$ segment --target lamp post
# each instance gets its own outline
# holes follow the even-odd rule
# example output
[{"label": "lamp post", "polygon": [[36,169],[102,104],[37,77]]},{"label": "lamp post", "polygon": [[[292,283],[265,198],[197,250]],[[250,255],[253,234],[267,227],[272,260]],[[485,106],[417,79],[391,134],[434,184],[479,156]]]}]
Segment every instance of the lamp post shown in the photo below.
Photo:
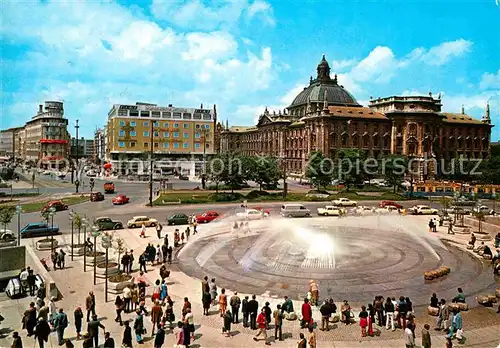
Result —
[{"label": "lamp post", "polygon": [[[111,246],[112,240],[112,236],[107,234],[104,234],[102,238],[102,247],[105,248],[105,302],[108,302],[108,250]],[[95,280],[95,275],[94,278]]]},{"label": "lamp post", "polygon": [[53,230],[54,222],[53,224],[54,218],[54,216],[56,212],[56,210],[54,206],[50,207],[48,211],[49,211],[49,215],[51,218],[51,256],[54,251],[54,240],[53,235],[54,237]]},{"label": "lamp post", "polygon": [[71,259],[73,262],[74,258],[74,221],[73,223],[74,212],[72,209],[69,213],[69,219],[71,222]]},{"label": "lamp post", "polygon": [[96,272],[96,263],[97,265],[96,258],[97,246],[96,241],[97,243],[97,238],[100,234],[98,227],[94,225],[92,225],[91,230],[92,228],[92,232],[91,233],[94,238],[94,246],[93,251],[94,261],[93,265],[94,271],[94,275],[93,280],[94,278],[94,284],[95,286],[97,281]]},{"label": "lamp post", "polygon": [[81,218],[81,223],[84,229],[84,238],[85,240],[83,244],[84,244],[84,272],[86,272],[86,262],[87,248],[88,246],[86,240],[86,234],[87,226],[89,225],[88,221],[86,217],[82,217],[84,218]]},{"label": "lamp post", "polygon": [[153,161],[154,141],[154,128],[153,126],[155,121],[151,120],[150,143],[150,158],[149,179],[149,206],[152,207],[153,195]]},{"label": "lamp post", "polygon": [[17,205],[16,208],[16,213],[18,218],[17,221],[17,228],[18,236],[17,244],[19,247],[21,242],[20,239],[21,235],[20,228],[20,218],[22,211],[22,207],[19,205]]},{"label": "lamp post", "polygon": [[[78,131],[80,127],[79,125],[79,121],[77,118],[75,127],[76,131],[76,170],[76,175],[77,181],[79,176],[78,174],[78,170],[79,164],[78,166],[79,156],[79,138]],[[76,193],[78,193],[78,188],[77,186]]]},{"label": "lamp post", "polygon": [[493,200],[493,210],[495,213],[496,209],[496,194],[494,191],[491,195],[491,197]]},{"label": "lamp post", "polygon": [[460,192],[459,191],[455,191],[454,194],[455,205],[454,216],[454,224],[456,224],[458,217],[458,210],[459,208],[458,204],[458,200],[460,196]]},{"label": "lamp post", "polygon": [[206,187],[206,141],[207,133],[209,132],[208,129],[204,128],[202,129],[203,137],[203,162],[202,181],[202,188],[205,189]]}]

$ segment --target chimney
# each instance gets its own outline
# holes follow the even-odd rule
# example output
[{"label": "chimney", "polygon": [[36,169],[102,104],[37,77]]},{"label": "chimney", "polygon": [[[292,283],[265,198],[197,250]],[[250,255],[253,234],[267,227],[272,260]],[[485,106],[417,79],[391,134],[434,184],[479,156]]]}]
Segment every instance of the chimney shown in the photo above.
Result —
[{"label": "chimney", "polygon": [[39,112],[38,110],[39,114],[43,113],[43,105],[41,104],[39,104]]}]

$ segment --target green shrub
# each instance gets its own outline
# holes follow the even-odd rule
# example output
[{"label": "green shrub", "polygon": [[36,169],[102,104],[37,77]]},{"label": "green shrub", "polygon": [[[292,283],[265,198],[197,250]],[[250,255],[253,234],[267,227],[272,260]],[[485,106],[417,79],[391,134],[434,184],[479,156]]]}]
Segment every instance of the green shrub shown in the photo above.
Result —
[{"label": "green shrub", "polygon": [[209,200],[209,201],[218,202],[230,202],[237,201],[243,198],[244,196],[240,193],[236,192],[234,193],[230,193],[222,192],[224,193],[218,192],[220,193],[213,193],[208,196]]},{"label": "green shrub", "polygon": [[252,190],[245,196],[248,199],[254,199],[258,198],[262,196],[266,196],[270,195],[270,193],[266,191]]}]

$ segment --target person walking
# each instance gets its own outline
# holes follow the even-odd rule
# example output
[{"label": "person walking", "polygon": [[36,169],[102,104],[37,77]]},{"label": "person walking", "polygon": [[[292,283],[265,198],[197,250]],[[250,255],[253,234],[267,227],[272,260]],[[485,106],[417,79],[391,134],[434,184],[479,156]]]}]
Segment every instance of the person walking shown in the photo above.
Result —
[{"label": "person walking", "polygon": [[165,331],[163,327],[163,325],[160,325],[156,333],[154,343],[154,348],[162,348],[163,345],[165,341]]},{"label": "person walking", "polygon": [[92,314],[92,316],[96,315],[95,308],[95,296],[92,290],[91,292],[90,290],[89,294],[86,299],[87,320],[87,322],[89,322]]},{"label": "person walking", "polygon": [[141,228],[140,237],[142,238],[146,238],[145,232],[146,234],[146,228],[145,224],[142,224]]},{"label": "person walking", "polygon": [[202,297],[203,311],[203,315],[209,316],[209,311],[211,304],[211,297],[209,293],[207,292],[203,292]]},{"label": "person walking", "polygon": [[163,260],[162,251],[160,245],[158,244],[156,248],[156,262],[157,264],[161,264]]},{"label": "person walking", "polygon": [[58,314],[55,319],[54,323],[54,327],[55,327],[57,333],[58,343],[60,346],[64,344],[64,332],[67,326],[68,326],[68,322],[67,315],[64,313],[63,308],[60,308]]},{"label": "person walking", "polygon": [[309,342],[309,348],[316,348],[316,335],[312,326],[309,326],[309,335],[310,333],[308,344]]},{"label": "person walking", "polygon": [[144,344],[142,336],[143,335],[145,330],[144,327],[143,317],[142,313],[138,308],[136,311],[136,317],[134,323],[134,329],[136,337],[136,340],[138,344]]},{"label": "person walking", "polygon": [[140,267],[139,271],[141,272],[147,273],[146,265],[147,259],[145,252],[139,256],[139,263]]},{"label": "person walking", "polygon": [[421,345],[422,343],[422,348],[431,348],[431,339],[430,334],[429,332],[430,328],[429,324],[425,324],[423,329],[422,330],[422,338]]},{"label": "person walking", "polygon": [[109,332],[105,332],[104,337],[105,337],[104,348],[115,348],[115,343],[113,338],[111,337]]},{"label": "person walking", "polygon": [[92,338],[94,342],[94,347],[99,347],[99,328],[105,329],[104,325],[98,321],[98,319],[97,315],[92,315],[92,320],[88,322],[87,327],[87,331]]},{"label": "person walking", "polygon": [[12,337],[13,337],[13,341],[10,347],[13,348],[23,348],[21,337],[20,337],[18,332],[16,331],[14,331]]},{"label": "person walking", "polygon": [[221,291],[221,293],[219,296],[218,305],[219,303],[219,312],[221,317],[223,316],[226,311],[227,307],[227,294],[226,296],[225,291],[224,287]]},{"label": "person walking", "polygon": [[132,348],[132,333],[129,322],[128,320],[124,322],[125,327],[124,329],[122,341],[122,347],[131,348]]},{"label": "person walking", "polygon": [[405,347],[408,348],[414,348],[415,346],[415,338],[413,334],[412,328],[412,324],[410,323],[408,323],[408,324],[404,330],[404,335]]},{"label": "person walking", "polygon": [[35,296],[36,284],[36,276],[33,271],[34,270],[29,270],[28,275],[26,281],[29,289],[30,295],[31,296]]},{"label": "person walking", "polygon": [[161,234],[163,227],[159,222],[156,227],[157,238],[159,239],[163,238],[161,236]]},{"label": "person walking", "polygon": [[256,295],[252,295],[252,299],[248,302],[248,308],[250,315],[250,326],[252,330],[256,330],[257,329],[256,318],[257,320],[258,307],[258,303],[256,300]]},{"label": "person walking", "polygon": [[275,332],[274,334],[275,340],[283,341],[282,332],[283,317],[284,315],[280,305],[278,304],[276,308],[273,313],[274,322],[275,326]]},{"label": "person walking", "polygon": [[231,296],[230,303],[232,315],[233,324],[237,324],[239,322],[238,318],[239,310],[241,304],[241,300],[236,291],[232,297]]},{"label": "person walking", "polygon": [[23,320],[23,327],[27,330],[27,334],[29,338],[30,337],[34,334],[34,330],[37,323],[37,319],[35,306],[34,302],[31,302],[28,309],[24,312],[22,322]]},{"label": "person walking", "polygon": [[305,297],[301,310],[302,317],[301,324],[301,328],[305,328],[306,327],[310,324],[312,317],[312,309],[308,299],[306,298]]},{"label": "person walking", "polygon": [[50,299],[48,309],[49,307],[49,324],[53,326],[54,326],[54,322],[56,317],[58,313],[57,308],[55,303],[56,299],[53,295]]},{"label": "person walking", "polygon": [[454,307],[452,311],[453,315],[452,320],[449,331],[447,336],[451,338],[455,335],[458,340],[462,340],[462,329],[463,327],[462,316],[459,309],[455,308]]},{"label": "person walking", "polygon": [[184,323],[185,325],[188,329],[189,334],[192,340],[194,341],[195,337],[194,336],[195,329],[194,320],[194,316],[190,307],[186,310],[186,314],[184,319]]},{"label": "person walking", "polygon": [[122,296],[123,296],[124,308],[125,313],[129,313],[131,309],[131,304],[132,294],[131,290],[128,285],[123,289]]},{"label": "person walking", "polygon": [[81,339],[81,334],[80,336],[82,325],[82,321],[84,317],[81,307],[77,307],[74,312],[74,323],[77,336],[76,339],[79,340]]},{"label": "person walking", "polygon": [[122,321],[121,314],[124,308],[124,302],[119,295],[118,295],[115,300],[115,305],[116,315],[115,322],[119,322],[121,327],[123,325]]},{"label": "person walking", "polygon": [[243,323],[243,327],[245,327],[245,328],[249,326],[249,319],[248,300],[249,296],[245,296],[242,302],[242,307]]},{"label": "person walking", "polygon": [[270,345],[270,344],[267,340],[267,332],[266,330],[267,324],[264,307],[262,309],[257,319],[257,323],[259,328],[259,331],[256,336],[253,337],[254,341],[258,341],[258,337],[262,334],[266,345]]},{"label": "person walking", "polygon": [[37,340],[39,344],[39,348],[44,348],[44,342],[48,342],[48,338],[51,332],[50,327],[45,319],[41,318],[40,317],[34,331],[34,335]]},{"label": "person walking", "polygon": [[441,299],[440,303],[441,301],[440,307],[438,312],[438,316],[436,322],[436,326],[435,330],[439,331],[448,327],[447,323],[449,318],[449,308],[447,304],[445,299]]},{"label": "person walking", "polygon": [[151,336],[152,336],[156,333],[155,328],[159,328],[160,326],[161,320],[163,313],[163,311],[159,301],[157,300],[156,300],[151,310],[151,319],[152,325]]}]

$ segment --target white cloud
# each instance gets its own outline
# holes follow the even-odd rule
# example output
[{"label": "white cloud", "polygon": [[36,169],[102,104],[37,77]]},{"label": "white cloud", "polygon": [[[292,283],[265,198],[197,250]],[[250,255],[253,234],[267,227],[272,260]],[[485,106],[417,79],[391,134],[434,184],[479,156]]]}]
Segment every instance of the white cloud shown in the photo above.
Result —
[{"label": "white cloud", "polygon": [[341,71],[354,65],[357,63],[356,59],[347,59],[345,60],[335,60],[330,63],[332,70],[335,72]]},{"label": "white cloud", "polygon": [[282,104],[287,106],[291,104],[297,95],[303,90],[305,86],[303,84],[297,83],[294,87],[287,92],[279,99]]},{"label": "white cloud", "polygon": [[479,86],[482,89],[500,89],[500,69],[495,73],[484,73],[481,78],[481,80]]},{"label": "white cloud", "polygon": [[214,59],[227,57],[233,55],[237,50],[238,45],[230,34],[222,32],[213,32],[211,33],[190,33],[186,35],[187,50],[182,55],[184,60],[199,60],[207,58]]},{"label": "white cloud", "polygon": [[452,41],[444,42],[437,46],[432,47],[428,50],[421,48],[416,49],[411,53],[412,58],[416,58],[430,65],[435,65],[439,66],[448,63],[452,58],[459,57],[470,51],[472,47],[473,42],[463,39],[459,39]]},{"label": "white cloud", "polygon": [[275,20],[273,16],[273,10],[271,6],[268,2],[261,0],[255,0],[249,7],[247,11],[247,16],[251,19],[255,17],[256,16],[260,15],[264,21],[270,25],[275,25]]}]

